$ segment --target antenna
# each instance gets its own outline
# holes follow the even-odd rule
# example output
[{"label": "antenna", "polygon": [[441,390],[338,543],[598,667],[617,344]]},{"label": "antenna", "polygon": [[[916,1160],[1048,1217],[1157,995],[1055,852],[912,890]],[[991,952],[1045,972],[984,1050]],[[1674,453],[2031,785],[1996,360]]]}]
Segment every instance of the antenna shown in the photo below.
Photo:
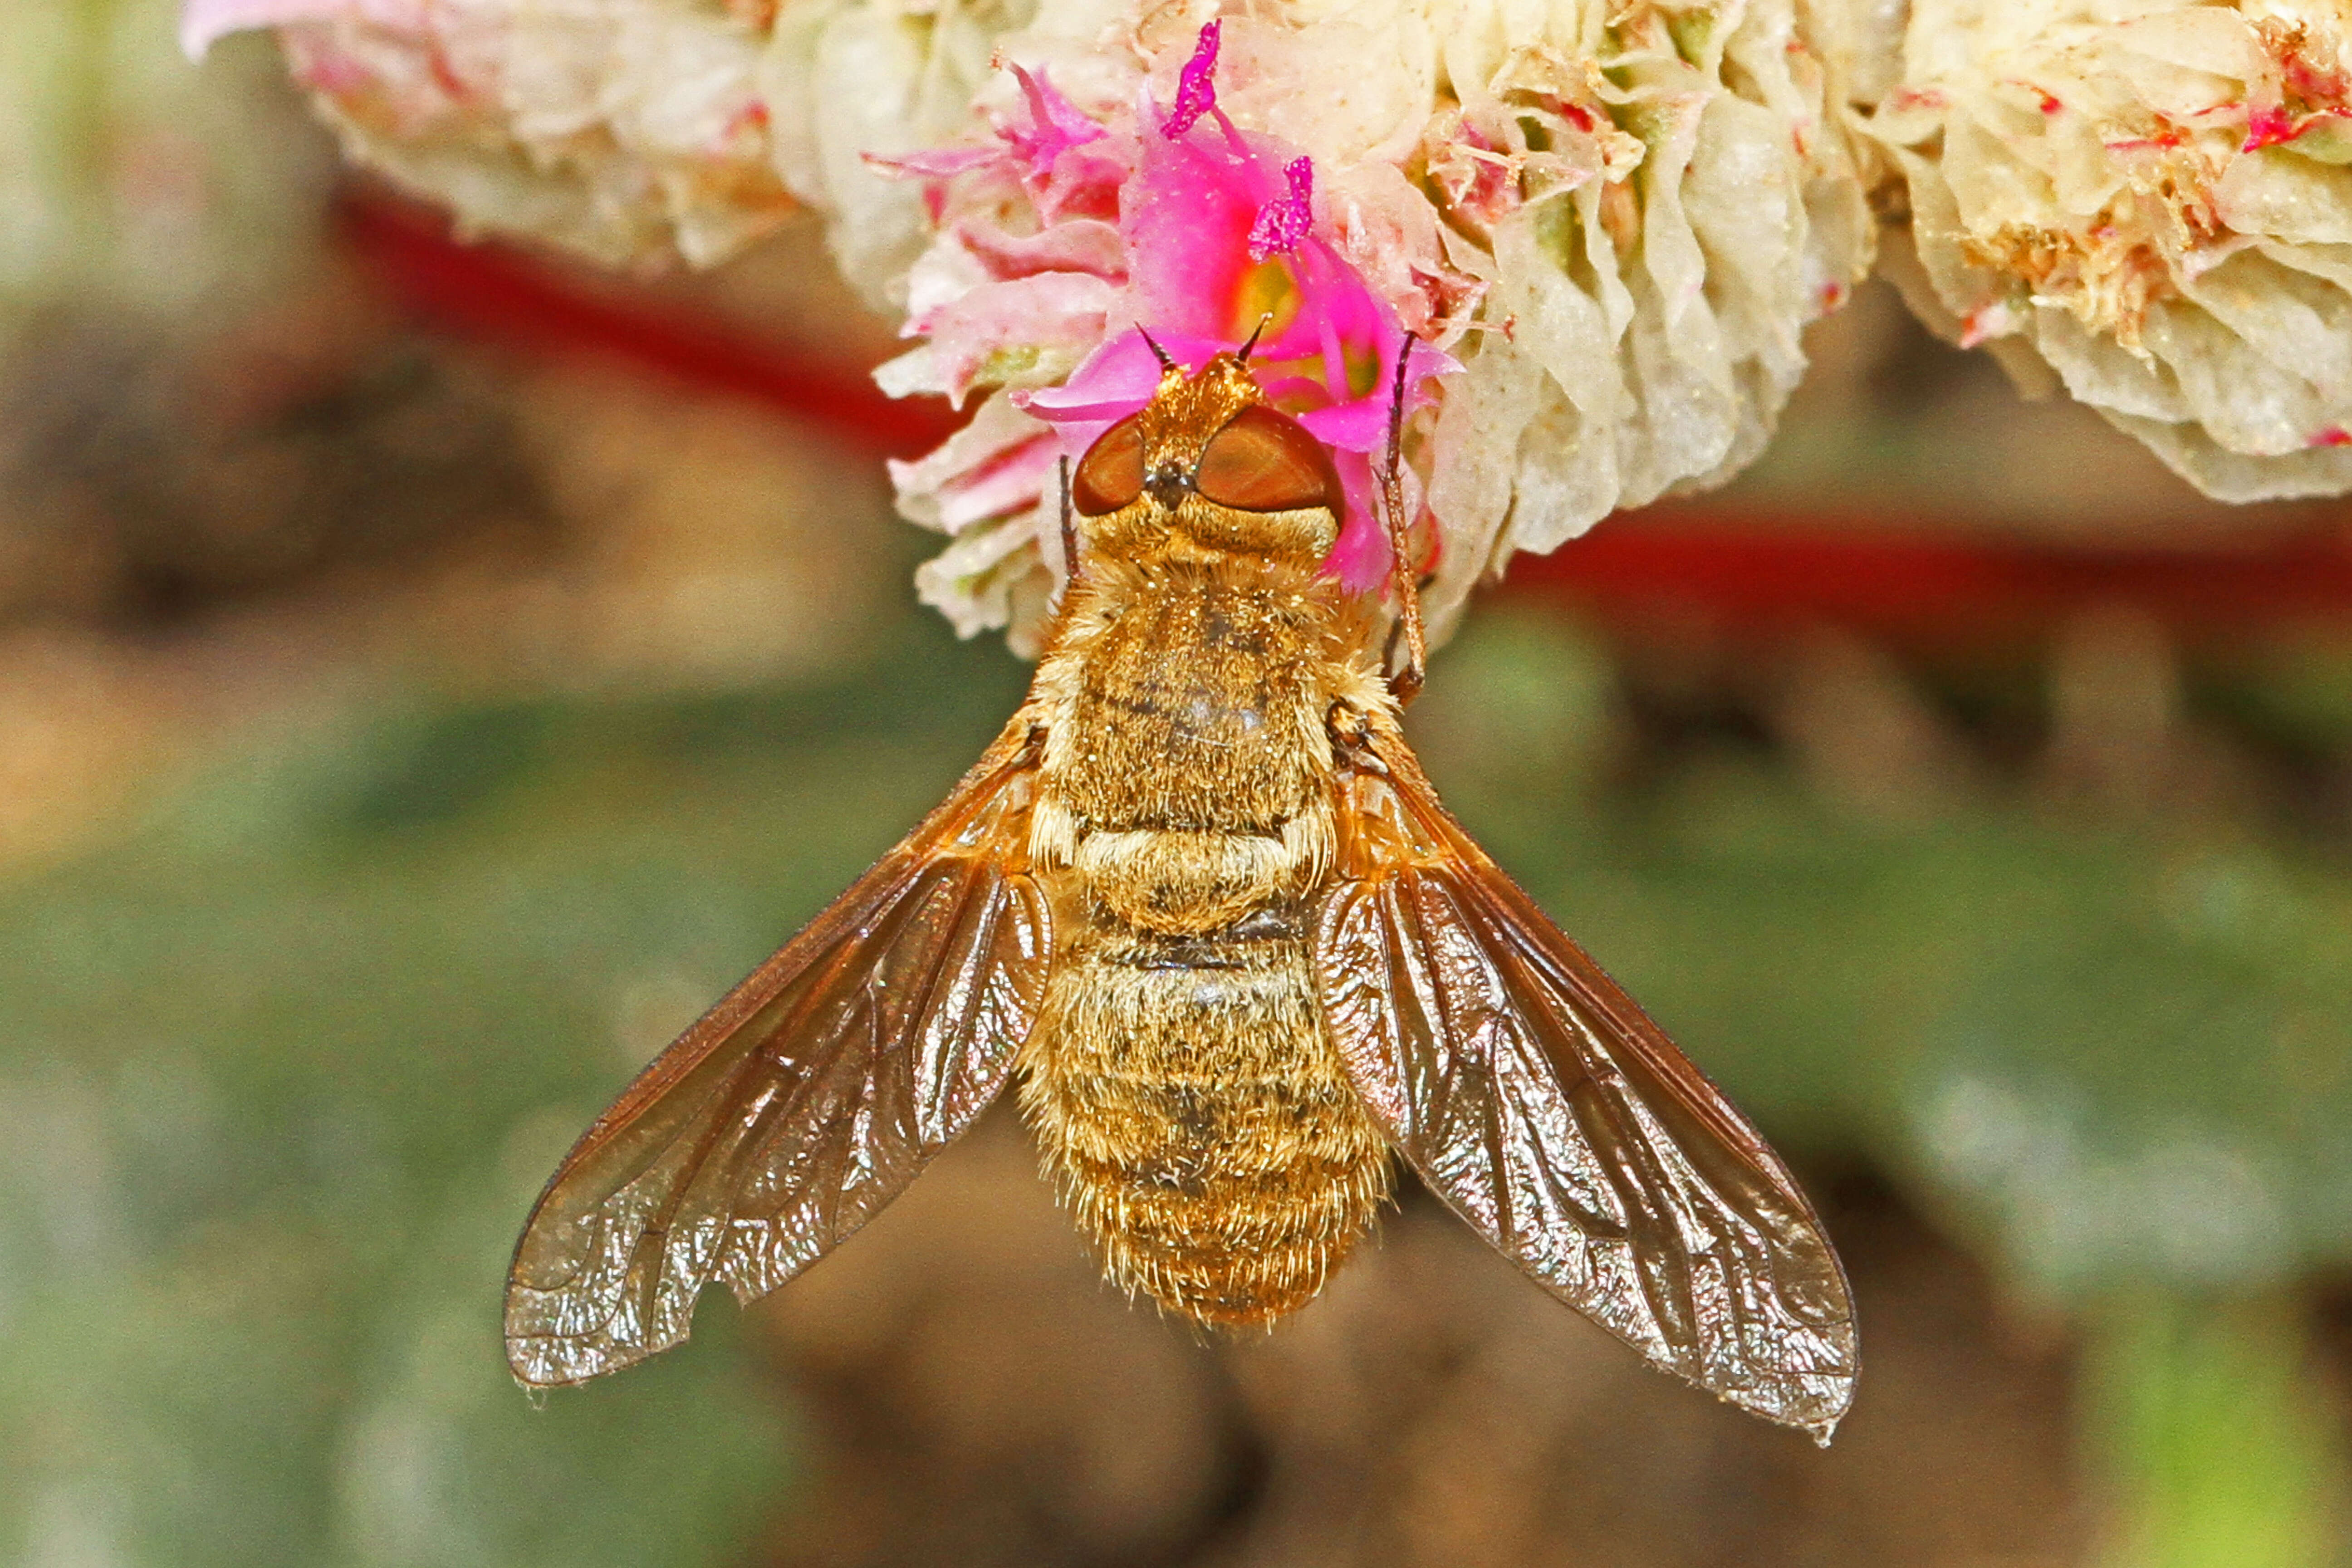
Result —
[{"label": "antenna", "polygon": [[1263,333],[1272,321],[1272,311],[1263,313],[1248,338],[1236,352],[1236,361],[1245,364]]},{"label": "antenna", "polygon": [[1177,369],[1176,363],[1139,322],[1136,329],[1156,357],[1163,372]]},{"label": "antenna", "polygon": [[1064,555],[1064,581],[1060,596],[1061,602],[1066,603],[1071,590],[1076,583],[1080,571],[1079,543],[1075,524],[1072,500],[1070,461],[1065,453],[1059,459],[1060,534]]}]

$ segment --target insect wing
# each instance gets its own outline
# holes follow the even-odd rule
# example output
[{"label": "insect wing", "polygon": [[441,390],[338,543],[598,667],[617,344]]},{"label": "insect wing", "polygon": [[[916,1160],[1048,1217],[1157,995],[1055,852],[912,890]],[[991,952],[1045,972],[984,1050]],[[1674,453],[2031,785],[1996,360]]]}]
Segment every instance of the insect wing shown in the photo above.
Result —
[{"label": "insect wing", "polygon": [[1018,718],[946,802],[836,901],[662,1054],[580,1140],[548,1184],[519,1241],[509,1280],[504,1330],[513,1373],[532,1386],[572,1384],[626,1366],[685,1338],[700,1289],[721,1280],[744,1302],[774,1289],[859,1228],[994,1099],[1037,1013],[1050,944],[1049,910],[1026,868],[1036,751],[1025,718]]},{"label": "insect wing", "polygon": [[1340,857],[1317,924],[1316,962],[1325,1013],[1352,1081],[1394,1143],[1439,1195],[1542,1285],[1662,1367],[1759,1415],[1826,1437],[1851,1402],[1858,1355],[1849,1289],[1829,1239],[1788,1171],[1750,1124],[1596,964],[1550,922],[1445,813],[1395,728],[1382,720],[1354,763],[1342,769]]}]

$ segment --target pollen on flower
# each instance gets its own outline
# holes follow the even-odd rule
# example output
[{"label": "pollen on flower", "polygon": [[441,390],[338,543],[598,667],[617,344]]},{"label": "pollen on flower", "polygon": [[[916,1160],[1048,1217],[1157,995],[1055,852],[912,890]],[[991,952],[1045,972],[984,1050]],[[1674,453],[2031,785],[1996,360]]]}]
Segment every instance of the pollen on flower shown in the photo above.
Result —
[{"label": "pollen on flower", "polygon": [[[1898,154],[1912,241],[1946,329],[1965,342],[2000,336],[2056,368],[2070,394],[2094,405],[2210,493],[2239,500],[2352,487],[2352,458],[2308,433],[2352,426],[2352,385],[2334,353],[2285,347],[2330,337],[2312,327],[2352,311],[2352,289],[2332,258],[2352,230],[2352,121],[2342,62],[2350,16],[2280,0],[2137,1],[2122,15],[2095,0],[2055,0],[1994,12],[1966,0],[1914,0],[1905,58],[1929,76],[1893,85],[1869,120],[1870,133]],[[2021,116],[2028,96],[2046,112]]]},{"label": "pollen on flower", "polygon": [[[2127,348],[2137,348],[2150,305],[2177,293],[2173,275],[2142,225],[2133,224],[2131,235],[2111,221],[2079,230],[2025,224],[2006,225],[1985,236],[1963,238],[1959,249],[1973,262],[2021,281],[2033,301],[2061,304],[2092,331],[2106,333]],[[1996,319],[1991,312],[1972,312],[1965,346],[2000,333],[1974,324]],[[2003,310],[1997,316],[2004,328],[2016,318]]]},{"label": "pollen on flower", "polygon": [[1187,134],[1202,117],[1217,108],[1213,75],[1219,53],[1222,22],[1213,19],[1200,30],[1193,54],[1181,70],[1176,96],[1160,127],[1162,135],[1172,140]]},{"label": "pollen on flower", "polygon": [[1303,156],[1290,161],[1283,170],[1287,193],[1265,202],[1257,211],[1246,241],[1246,249],[1253,261],[1264,261],[1272,254],[1294,252],[1310,230],[1313,171],[1311,160]]}]

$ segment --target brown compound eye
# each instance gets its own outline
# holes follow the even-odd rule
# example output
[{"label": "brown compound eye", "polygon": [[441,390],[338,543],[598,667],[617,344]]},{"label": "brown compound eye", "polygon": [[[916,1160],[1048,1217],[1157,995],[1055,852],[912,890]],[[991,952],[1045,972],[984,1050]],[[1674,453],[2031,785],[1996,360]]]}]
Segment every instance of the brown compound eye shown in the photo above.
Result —
[{"label": "brown compound eye", "polygon": [[1268,406],[1254,404],[1237,415],[1208,443],[1195,471],[1194,487],[1204,499],[1229,508],[1258,513],[1323,508],[1339,520],[1345,516],[1341,484],[1328,449],[1296,421]]},{"label": "brown compound eye", "polygon": [[1075,510],[1088,517],[1102,516],[1133,503],[1143,489],[1143,446],[1139,414],[1124,418],[1097,439],[1079,462],[1072,479],[1071,498]]}]

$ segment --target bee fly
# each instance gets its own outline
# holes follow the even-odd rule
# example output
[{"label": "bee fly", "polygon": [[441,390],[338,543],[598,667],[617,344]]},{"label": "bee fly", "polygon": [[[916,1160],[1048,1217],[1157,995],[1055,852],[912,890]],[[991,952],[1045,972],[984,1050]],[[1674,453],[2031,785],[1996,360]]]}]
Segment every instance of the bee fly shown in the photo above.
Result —
[{"label": "bee fly", "polygon": [[1028,699],[950,796],[845,894],[667,1048],[589,1130],[555,1172],[517,1245],[504,1316],[510,1365],[526,1385],[578,1384],[683,1340],[700,1289],[721,1280],[746,1302],[778,1287],[859,1228],[991,1103],[1013,1076],[1047,1170],[1117,1285],[1208,1326],[1265,1325],[1309,1301],[1366,1230],[1390,1190],[1392,1149],[1472,1226],[1546,1289],[1666,1370],[1769,1419],[1827,1436],[1850,1402],[1858,1361],[1849,1290],[1830,1241],[1780,1159],[1629,997],[1495,865],[1440,805],[1399,729],[1399,708],[1421,685],[1423,651],[1397,479],[1407,353],[1400,354],[1383,488],[1402,644],[1398,673],[1385,676],[1356,601],[1321,572],[1346,510],[1330,454],[1262,395],[1243,347],[1189,374],[1168,357],[1150,403],[1105,433],[1062,481],[1068,582]]}]

